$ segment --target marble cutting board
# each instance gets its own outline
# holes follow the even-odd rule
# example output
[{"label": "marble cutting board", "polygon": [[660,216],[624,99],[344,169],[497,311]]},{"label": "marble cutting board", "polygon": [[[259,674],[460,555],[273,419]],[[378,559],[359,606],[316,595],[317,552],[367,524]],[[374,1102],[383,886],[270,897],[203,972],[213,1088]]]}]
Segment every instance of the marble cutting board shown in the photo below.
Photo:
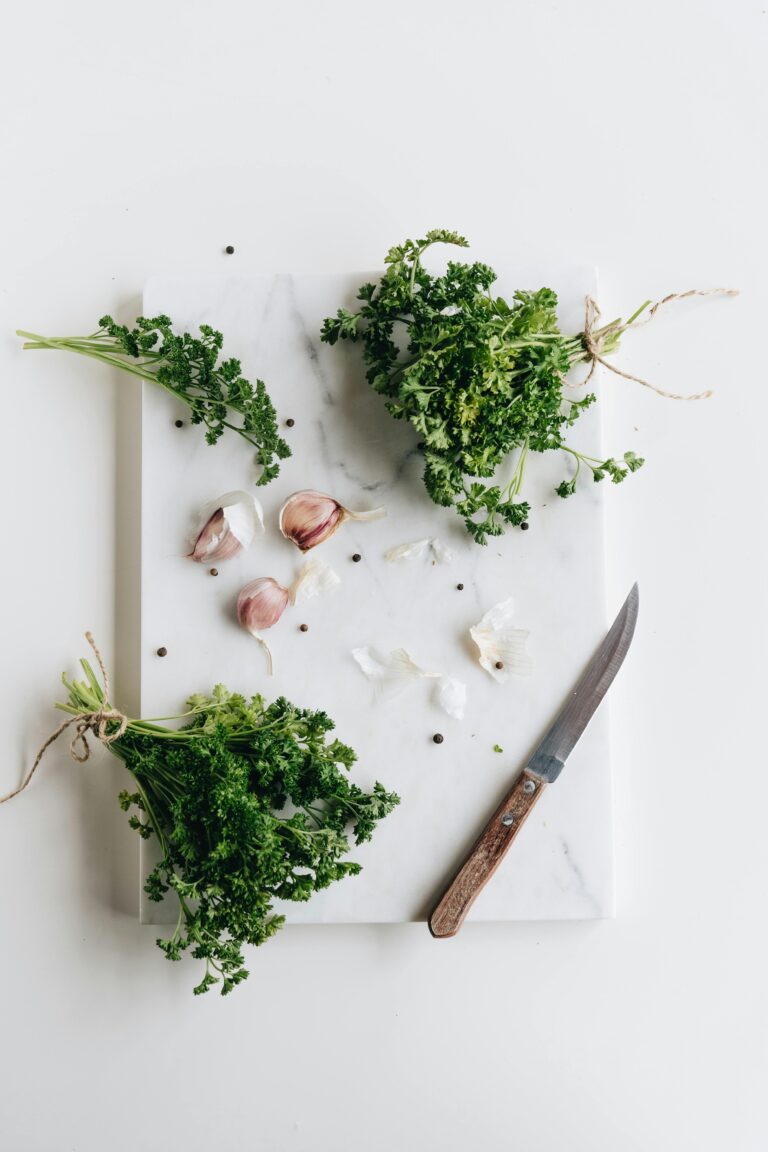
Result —
[{"label": "marble cutting board", "polygon": [[[387,415],[380,398],[364,383],[359,347],[325,347],[317,336],[323,317],[352,302],[358,285],[376,273],[153,279],[145,287],[144,314],[168,313],[180,329],[206,322],[225,332],[224,352],[241,358],[247,378],[263,377],[277,409],[293,452],[277,480],[258,492],[268,529],[251,550],[220,566],[218,578],[185,558],[188,530],[197,506],[229,490],[249,487],[255,474],[252,452],[234,433],[212,448],[186,419],[188,411],[155,386],[144,385],[142,428],[142,716],[163,716],[180,711],[186,695],[221,682],[246,694],[257,691],[330,712],[339,736],[360,754],[353,776],[364,787],[379,779],[402,796],[402,804],[355,855],[364,871],[303,903],[285,907],[290,923],[422,921],[558,708],[605,631],[603,487],[586,482],[575,498],[562,502],[552,490],[568,471],[568,460],[554,453],[530,459],[526,495],[532,506],[529,532],[514,530],[482,549],[472,542],[455,513],[432,505],[421,484],[417,433]],[[562,777],[538,805],[503,865],[473,906],[471,921],[603,918],[614,914],[608,712],[604,704],[575,750]],[[268,635],[276,672],[270,679],[261,647],[237,626],[233,604],[243,583],[266,574],[287,585],[298,572],[303,557],[277,531],[277,513],[286,496],[303,487],[327,491],[352,508],[387,507],[386,520],[348,524],[315,552],[334,568],[342,583],[332,594],[287,612]],[[421,681],[393,700],[379,698],[350,655],[353,648],[372,642],[386,649],[405,647],[421,666],[465,680],[469,694],[464,721],[451,720],[435,703],[433,681]],[[528,628],[534,674],[499,685],[480,666],[467,631],[493,604],[513,595],[520,627]],[[499,293],[548,284],[559,293],[561,322],[573,332],[581,328],[584,296],[595,289],[594,269],[511,265],[499,271]],[[426,557],[393,565],[382,554],[396,544],[436,535],[455,552],[451,564],[434,564]],[[587,412],[572,432],[571,441],[596,456],[601,452],[600,405]],[[175,922],[175,908],[152,904],[141,894],[143,922]],[[144,876],[151,852],[142,843]]]}]

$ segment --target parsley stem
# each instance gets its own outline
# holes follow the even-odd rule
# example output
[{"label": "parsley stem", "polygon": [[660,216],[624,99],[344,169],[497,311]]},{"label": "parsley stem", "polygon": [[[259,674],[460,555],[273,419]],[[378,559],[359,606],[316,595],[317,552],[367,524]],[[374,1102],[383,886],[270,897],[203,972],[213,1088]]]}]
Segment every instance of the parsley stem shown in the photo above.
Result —
[{"label": "parsley stem", "polygon": [[[133,330],[117,324],[108,316],[104,316],[98,331],[89,336],[47,337],[20,329],[16,333],[25,340],[24,349],[68,351],[97,360],[110,367],[118,368],[144,381],[154,382],[192,410],[192,424],[204,424],[207,443],[216,444],[226,428],[234,431],[256,450],[257,462],[263,466],[256,484],[266,484],[279,473],[279,461],[290,456],[290,447],[278,434],[275,409],[260,379],[253,386],[241,374],[241,363],[235,359],[220,360],[223,336],[205,324],[200,325],[199,335],[174,333],[169,317],[139,317]],[[225,418],[229,411],[237,413],[243,423],[235,423]]]}]

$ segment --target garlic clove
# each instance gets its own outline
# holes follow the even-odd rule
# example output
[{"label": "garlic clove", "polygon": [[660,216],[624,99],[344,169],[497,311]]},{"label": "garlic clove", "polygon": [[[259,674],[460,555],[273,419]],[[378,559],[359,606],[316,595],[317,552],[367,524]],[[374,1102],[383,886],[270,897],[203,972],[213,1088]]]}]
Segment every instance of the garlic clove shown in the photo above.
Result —
[{"label": "garlic clove", "polygon": [[331,496],[314,490],[301,490],[290,496],[283,505],[279,515],[279,526],[281,533],[304,552],[329,539],[346,519],[363,520],[377,519],[386,515],[385,509],[381,508],[358,512],[346,508]]},{"label": "garlic clove", "polygon": [[221,562],[237,555],[242,549],[250,547],[256,536],[264,531],[263,513],[259,502],[249,493],[242,491],[234,491],[206,503],[200,511],[197,528],[190,557],[198,563]]},{"label": "garlic clove", "polygon": [[260,633],[277,623],[290,600],[289,590],[280,585],[277,581],[270,577],[260,577],[245,585],[239,594],[236,607],[238,619],[242,627],[252,635],[264,648],[268,659],[268,673],[272,675],[273,668],[272,653]]},{"label": "garlic clove", "polygon": [[505,682],[511,673],[529,675],[534,664],[525,649],[529,632],[513,626],[514,602],[509,598],[493,606],[476,626],[470,627],[470,634],[479,650],[479,663],[498,682]]},{"label": "garlic clove", "polygon": [[210,516],[196,536],[190,558],[197,562],[202,563],[208,560],[223,560],[225,551],[228,558],[240,550],[240,545],[234,538],[230,539],[231,548],[227,548],[227,538],[228,534],[226,520],[223,510],[219,507]]},{"label": "garlic clove", "polygon": [[341,582],[336,573],[320,559],[315,558],[306,562],[290,588],[286,588],[270,577],[260,577],[245,585],[239,593],[236,608],[239,624],[264,646],[268,659],[268,669],[271,676],[273,669],[272,653],[260,633],[275,625],[289,604],[302,603],[337,586]]},{"label": "garlic clove", "polygon": [[260,577],[246,584],[239,594],[237,602],[237,613],[240,624],[248,631],[254,633],[270,628],[279,620],[290,600],[290,591],[270,577]]}]

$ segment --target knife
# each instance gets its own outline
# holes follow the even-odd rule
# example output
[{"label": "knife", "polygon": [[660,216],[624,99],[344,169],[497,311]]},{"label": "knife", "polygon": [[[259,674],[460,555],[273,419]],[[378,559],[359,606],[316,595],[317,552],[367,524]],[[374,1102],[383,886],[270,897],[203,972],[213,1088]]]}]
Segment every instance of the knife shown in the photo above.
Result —
[{"label": "knife", "polygon": [[639,591],[635,583],[606,636],[593,656],[579,681],[513,787],[491,818],[463,864],[429,917],[429,930],[435,938],[451,937],[457,933],[474,901],[500,864],[528,816],[548,785],[556,781],[567,759],[601,702],[623,662],[633,638],[639,608]]}]

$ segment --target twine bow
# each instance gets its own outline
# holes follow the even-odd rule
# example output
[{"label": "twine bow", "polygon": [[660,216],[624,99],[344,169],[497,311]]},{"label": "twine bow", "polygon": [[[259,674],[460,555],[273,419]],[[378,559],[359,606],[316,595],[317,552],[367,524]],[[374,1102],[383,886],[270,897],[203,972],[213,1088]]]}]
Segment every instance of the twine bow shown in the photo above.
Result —
[{"label": "twine bow", "polygon": [[[100,652],[91,633],[86,631],[86,638],[91,646],[98,662],[104,685],[104,700],[101,707],[96,711],[79,713],[64,721],[48,738],[41,747],[31,768],[19,786],[14,790],[0,798],[0,804],[7,802],[22,792],[28,786],[46,751],[69,727],[74,726],[74,733],[69,748],[70,756],[79,763],[85,763],[90,757],[90,749],[87,738],[89,732],[103,743],[108,745],[120,738],[125,732],[129,722],[129,718],[109,704],[110,689],[108,675]],[[114,724],[118,725],[109,732],[109,726]]]},{"label": "twine bow", "polygon": [[582,336],[583,344],[590,363],[588,374],[582,384],[586,385],[591,379],[599,363],[616,375],[637,383],[663,397],[678,400],[697,400],[709,398],[712,394],[711,389],[695,394],[682,395],[665,391],[645,380],[622,370],[603,357],[602,353],[607,339],[617,337],[626,331],[650,323],[659,309],[668,303],[696,296],[720,295],[735,296],[739,294],[738,290],[717,288],[708,290],[691,290],[681,293],[672,293],[653,304],[646,317],[626,322],[617,321],[599,330],[595,330],[595,325],[600,316],[600,309],[591,295],[586,298],[584,329]]}]

